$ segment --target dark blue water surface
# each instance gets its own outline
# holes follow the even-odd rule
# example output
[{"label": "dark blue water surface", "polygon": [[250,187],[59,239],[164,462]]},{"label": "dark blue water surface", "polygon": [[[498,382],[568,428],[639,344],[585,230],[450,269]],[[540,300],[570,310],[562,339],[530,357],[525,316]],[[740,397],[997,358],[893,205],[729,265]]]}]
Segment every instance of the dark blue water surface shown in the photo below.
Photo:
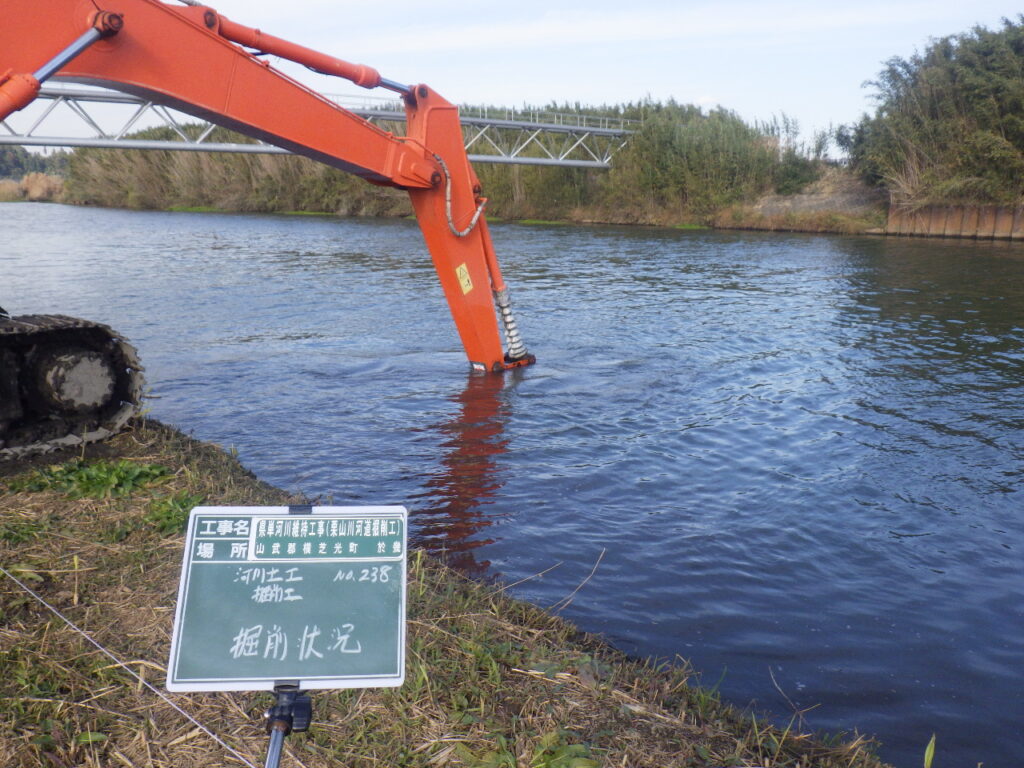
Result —
[{"label": "dark blue water surface", "polygon": [[799,707],[811,729],[877,734],[886,760],[916,767],[933,731],[938,738],[938,766],[1018,766],[1024,763],[1024,396],[1024,250],[1009,244],[610,228],[493,226],[493,233],[535,366],[500,377],[471,377],[414,222],[114,211],[6,203],[0,261],[0,304],[15,313],[63,312],[110,323],[134,341],[147,365],[154,416],[238,451],[244,463],[270,482],[339,503],[404,503],[412,509],[420,543],[448,552],[463,568],[515,581],[546,571],[514,591],[545,607],[564,599],[600,565],[562,613],[630,653],[689,660],[727,699],[786,717]]}]

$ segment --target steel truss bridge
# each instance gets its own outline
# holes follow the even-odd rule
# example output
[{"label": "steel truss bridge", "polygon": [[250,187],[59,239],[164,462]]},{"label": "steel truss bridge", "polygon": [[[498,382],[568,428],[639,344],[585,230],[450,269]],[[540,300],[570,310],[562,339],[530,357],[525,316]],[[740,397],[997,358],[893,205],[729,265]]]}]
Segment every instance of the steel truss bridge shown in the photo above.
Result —
[{"label": "steel truss bridge", "polygon": [[[216,125],[148,100],[111,90],[45,85],[33,105],[0,122],[0,145],[55,147],[82,147],[205,152],[291,154],[286,150],[267,144],[212,140]],[[466,149],[472,163],[496,163],[587,168],[609,168],[614,154],[625,145],[640,121],[575,114],[460,107],[460,116]],[[398,135],[404,134],[405,114],[400,99],[328,96],[342,107]],[[166,139],[129,138],[130,133],[161,126]]]}]

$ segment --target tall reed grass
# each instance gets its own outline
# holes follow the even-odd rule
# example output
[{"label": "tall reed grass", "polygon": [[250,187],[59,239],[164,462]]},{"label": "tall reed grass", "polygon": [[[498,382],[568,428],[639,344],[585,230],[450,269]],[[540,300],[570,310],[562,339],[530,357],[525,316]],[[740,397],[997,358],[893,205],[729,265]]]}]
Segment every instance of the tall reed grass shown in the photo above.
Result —
[{"label": "tall reed grass", "polygon": [[[614,159],[612,171],[564,168],[478,164],[477,171],[490,202],[489,214],[503,218],[595,220],[615,222],[672,223],[680,221],[709,221],[720,208],[777,189],[796,191],[819,175],[823,158],[796,141],[796,124],[789,120],[751,125],[727,110],[716,109],[706,113],[695,106],[647,102],[589,110],[643,120],[641,127]],[[182,152],[78,149],[70,160],[66,195],[70,202],[132,208],[198,207],[238,211],[310,211],[349,215],[404,216],[412,212],[404,193],[367,184],[356,178],[304,158],[272,155],[186,153]],[[169,129],[152,129],[138,133],[136,138],[171,138]],[[218,128],[211,141],[248,141]]]}]

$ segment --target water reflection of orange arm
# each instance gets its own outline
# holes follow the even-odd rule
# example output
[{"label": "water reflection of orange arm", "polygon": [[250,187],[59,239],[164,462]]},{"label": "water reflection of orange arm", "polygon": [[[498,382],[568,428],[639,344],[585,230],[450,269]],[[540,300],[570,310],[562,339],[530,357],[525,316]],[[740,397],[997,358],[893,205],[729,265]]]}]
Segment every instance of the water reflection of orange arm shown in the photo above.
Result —
[{"label": "water reflection of orange arm", "polygon": [[483,509],[503,486],[496,459],[506,452],[508,442],[503,433],[508,407],[502,393],[506,382],[504,377],[471,374],[464,390],[454,399],[460,407],[456,417],[435,427],[445,436],[442,470],[427,481],[426,505],[414,512],[419,529],[418,542],[432,553],[444,555],[450,564],[466,572],[480,574],[489,568],[489,561],[477,562],[472,551],[495,540],[476,535],[493,523],[493,516],[486,515]]}]

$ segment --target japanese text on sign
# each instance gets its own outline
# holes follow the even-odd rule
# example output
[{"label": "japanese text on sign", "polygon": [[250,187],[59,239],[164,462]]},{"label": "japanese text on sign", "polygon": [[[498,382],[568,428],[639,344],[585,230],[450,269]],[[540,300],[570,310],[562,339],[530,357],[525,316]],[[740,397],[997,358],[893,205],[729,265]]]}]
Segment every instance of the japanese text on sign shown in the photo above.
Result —
[{"label": "japanese text on sign", "polygon": [[284,508],[211,508],[194,509],[190,519],[173,637],[168,688],[172,690],[251,690],[272,688],[274,680],[299,679],[305,688],[398,685],[404,677],[406,511],[402,508],[313,508],[313,514],[287,514]]}]

